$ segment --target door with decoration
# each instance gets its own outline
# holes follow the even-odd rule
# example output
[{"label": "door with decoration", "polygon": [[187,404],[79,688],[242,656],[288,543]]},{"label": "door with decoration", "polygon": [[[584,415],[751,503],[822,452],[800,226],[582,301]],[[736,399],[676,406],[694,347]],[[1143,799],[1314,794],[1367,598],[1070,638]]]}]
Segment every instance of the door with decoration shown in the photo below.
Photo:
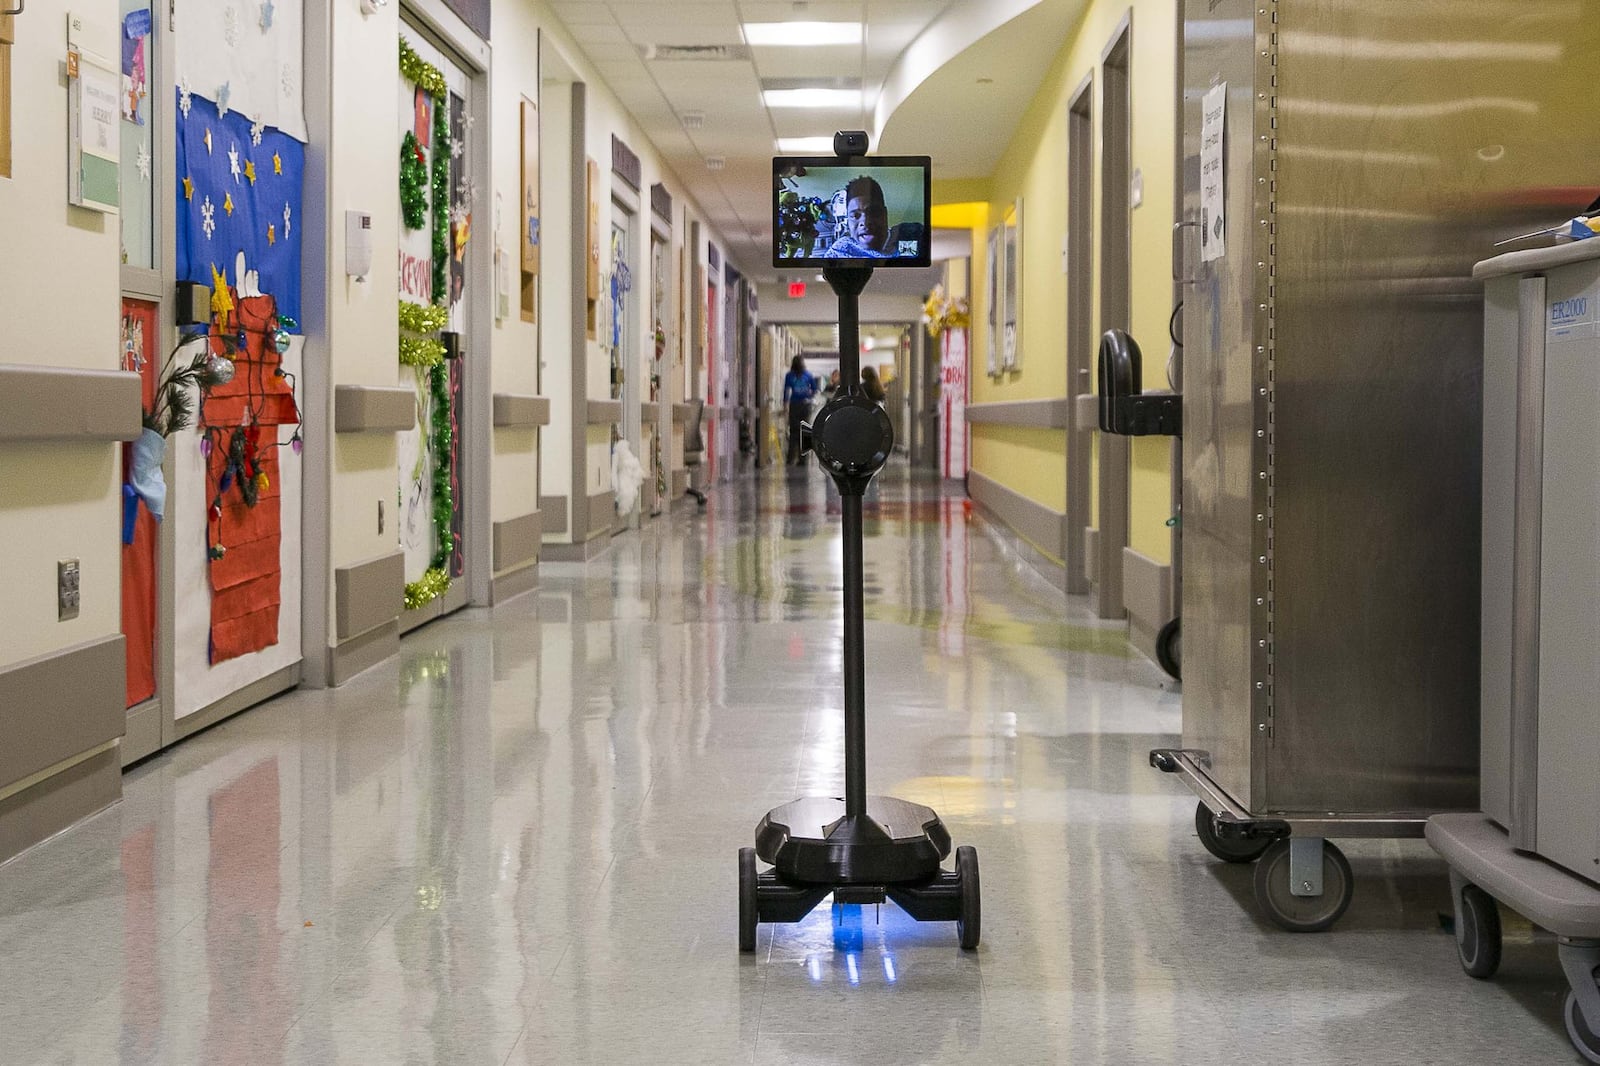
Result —
[{"label": "door with decoration", "polygon": [[[123,21],[124,85],[132,105],[138,84],[163,85],[149,156],[160,212],[171,211],[173,261],[168,266],[162,244],[154,261],[166,288],[173,279],[198,285],[173,309],[146,418],[165,456],[164,554],[160,580],[165,584],[156,654],[173,678],[162,742],[170,742],[296,684],[300,677],[302,600],[301,483],[302,249],[322,245],[323,235],[301,225],[307,132],[303,104],[303,4],[297,0],[257,6],[187,4],[174,32],[159,3],[148,20],[135,11]],[[149,328],[130,315],[133,348],[141,331],[149,358]],[[172,44],[172,65],[156,62],[166,31]],[[134,30],[146,30],[142,58]],[[137,253],[124,228],[130,262]],[[133,549],[142,543],[136,520]],[[149,234],[167,229],[153,220]]]},{"label": "door with decoration", "polygon": [[459,63],[407,24],[401,24],[397,148],[400,159],[399,307],[401,383],[416,389],[418,424],[398,435],[399,531],[405,564],[405,610],[400,619],[402,632],[466,604],[463,551],[462,436],[463,339],[468,333],[466,247],[470,239],[476,176],[471,173],[468,143],[474,135],[468,109],[470,77]]}]

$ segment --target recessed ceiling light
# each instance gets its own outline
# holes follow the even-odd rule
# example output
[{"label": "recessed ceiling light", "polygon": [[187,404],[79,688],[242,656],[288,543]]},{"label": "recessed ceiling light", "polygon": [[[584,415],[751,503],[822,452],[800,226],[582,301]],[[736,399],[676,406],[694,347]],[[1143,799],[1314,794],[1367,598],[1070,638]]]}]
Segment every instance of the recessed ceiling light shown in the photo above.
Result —
[{"label": "recessed ceiling light", "polygon": [[811,137],[778,138],[777,143],[777,149],[780,153],[789,154],[833,154],[833,138],[829,136]]},{"label": "recessed ceiling light", "polygon": [[726,165],[726,157],[720,156],[709,156],[705,158],[706,168],[711,171],[722,171]]},{"label": "recessed ceiling light", "polygon": [[767,108],[851,109],[862,107],[863,95],[860,90],[804,88],[800,89],[773,89],[763,91],[762,96]]},{"label": "recessed ceiling light", "polygon": [[745,23],[743,27],[746,43],[752,46],[811,46],[860,44],[863,36],[863,25],[858,22],[832,22],[790,21],[771,23]]}]

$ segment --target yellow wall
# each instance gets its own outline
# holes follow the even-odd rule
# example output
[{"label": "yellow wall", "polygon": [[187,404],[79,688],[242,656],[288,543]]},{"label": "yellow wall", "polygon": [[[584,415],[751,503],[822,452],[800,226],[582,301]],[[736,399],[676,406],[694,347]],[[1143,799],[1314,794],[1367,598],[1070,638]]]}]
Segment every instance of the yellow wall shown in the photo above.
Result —
[{"label": "yellow wall", "polygon": [[[1176,0],[1094,0],[1065,43],[988,184],[991,221],[1001,219],[1019,197],[1022,202],[1021,255],[1020,370],[991,378],[987,373],[986,228],[974,229],[973,279],[972,402],[1062,398],[1072,394],[1067,379],[1067,282],[1060,259],[1067,232],[1067,110],[1072,94],[1091,73],[1095,83],[1093,110],[1096,178],[1093,210],[1095,262],[1099,255],[1101,56],[1126,15],[1131,22],[1133,166],[1144,178],[1143,204],[1132,212],[1132,317],[1128,326],[1147,354],[1146,382],[1161,388],[1167,348],[1166,325],[1171,308],[1170,239],[1174,201]],[[979,425],[973,431],[973,468],[1048,508],[1065,510],[1066,446],[1063,432]],[[1170,562],[1170,443],[1164,439],[1134,441],[1131,469],[1131,547],[1159,562]],[[1092,302],[1098,333],[1098,277]]]}]

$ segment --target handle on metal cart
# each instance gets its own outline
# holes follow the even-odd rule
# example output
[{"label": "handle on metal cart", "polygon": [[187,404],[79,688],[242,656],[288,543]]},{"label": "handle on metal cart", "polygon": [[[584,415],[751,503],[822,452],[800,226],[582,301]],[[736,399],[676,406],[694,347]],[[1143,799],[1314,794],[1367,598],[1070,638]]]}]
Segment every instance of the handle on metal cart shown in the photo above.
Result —
[{"label": "handle on metal cart", "polygon": [[1142,354],[1137,343],[1124,330],[1112,329],[1105,333],[1100,344],[1098,365],[1099,375],[1099,428],[1104,433],[1131,436],[1181,436],[1182,393],[1165,392],[1142,392]]}]

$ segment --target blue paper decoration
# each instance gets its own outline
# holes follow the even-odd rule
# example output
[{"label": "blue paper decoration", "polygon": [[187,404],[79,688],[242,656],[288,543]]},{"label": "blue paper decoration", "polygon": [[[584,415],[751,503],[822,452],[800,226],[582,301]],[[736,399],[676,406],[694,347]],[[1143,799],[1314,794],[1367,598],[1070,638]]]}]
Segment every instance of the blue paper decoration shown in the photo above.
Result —
[{"label": "blue paper decoration", "polygon": [[[222,116],[215,103],[191,92],[189,114],[177,114],[177,279],[213,285],[213,267],[237,288],[243,280],[234,276],[238,253],[244,251],[247,268],[255,272],[260,293],[274,297],[282,326],[297,333],[301,304],[302,228],[299,224],[303,194],[304,145],[272,127],[264,129],[260,146],[252,145],[250,118],[232,111]],[[214,145],[237,146],[241,163],[253,162],[255,181],[233,179],[227,151],[208,152],[204,139],[209,131]],[[231,214],[221,208],[230,195],[233,207]],[[186,197],[184,177],[192,183],[192,193]],[[213,205],[208,218],[202,213],[207,202]]]}]

